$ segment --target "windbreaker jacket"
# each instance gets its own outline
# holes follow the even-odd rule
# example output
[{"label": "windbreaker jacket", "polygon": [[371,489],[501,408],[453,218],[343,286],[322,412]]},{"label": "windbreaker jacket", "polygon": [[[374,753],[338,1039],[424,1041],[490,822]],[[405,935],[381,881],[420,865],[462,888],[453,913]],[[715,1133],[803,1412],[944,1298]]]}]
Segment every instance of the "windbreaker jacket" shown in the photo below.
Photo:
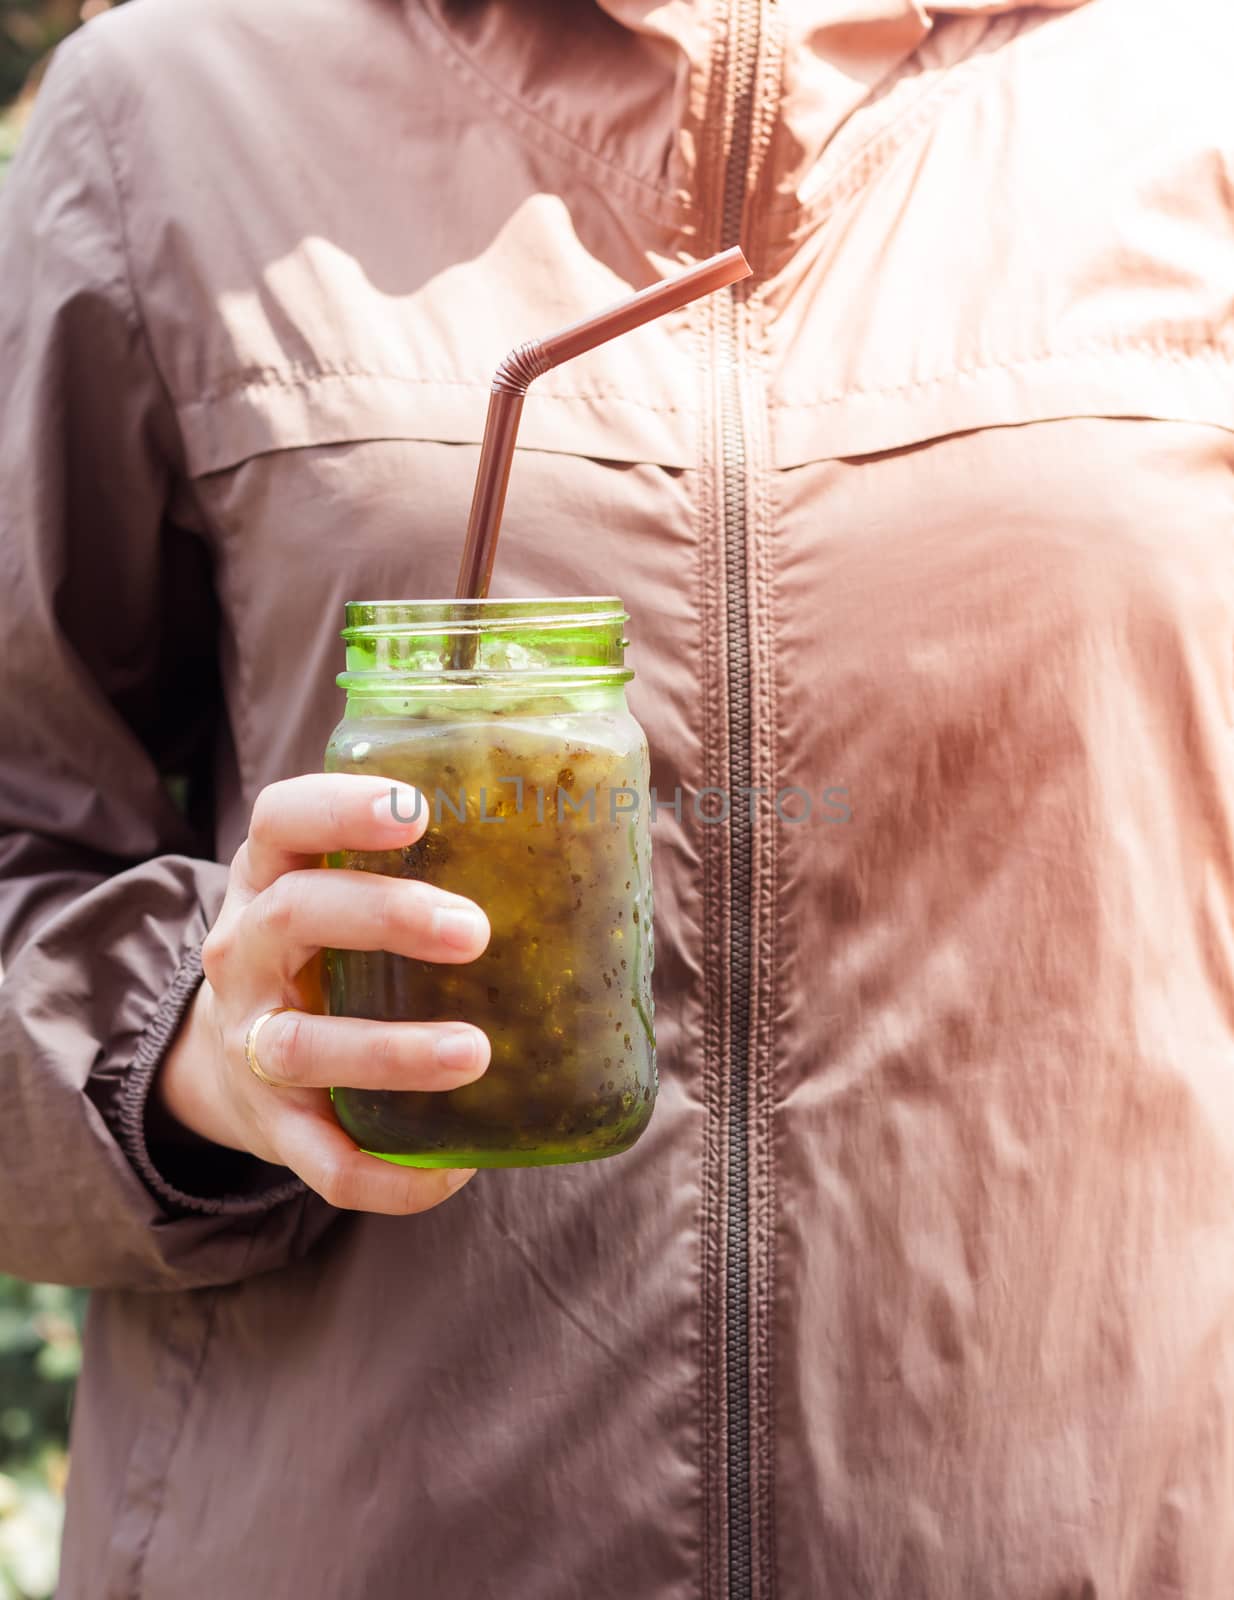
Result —
[{"label": "windbreaker jacket", "polygon": [[[54,61],[0,209],[0,910],[0,1270],[95,1287],[75,1416],[61,1600],[1168,1600],[1227,1600],[1234,1591],[1234,371],[1234,8],[1214,0],[1093,0],[1031,8],[906,0],[404,0],[139,0],[86,25]],[[260,787],[319,765],[336,719],[343,601],[451,593],[491,374],[504,352],[740,239],[754,279],[544,376],[528,398],[493,592],[622,595],[658,795],[654,866],[661,1102],[630,1154],[572,1169],[486,1172],[432,1215],[401,1219],[335,1213],[284,1173],[223,1152],[203,1163],[151,1145],[145,1103],[162,1054],[200,978],[199,950]],[[699,817],[704,788],[735,797],[727,825]]]}]

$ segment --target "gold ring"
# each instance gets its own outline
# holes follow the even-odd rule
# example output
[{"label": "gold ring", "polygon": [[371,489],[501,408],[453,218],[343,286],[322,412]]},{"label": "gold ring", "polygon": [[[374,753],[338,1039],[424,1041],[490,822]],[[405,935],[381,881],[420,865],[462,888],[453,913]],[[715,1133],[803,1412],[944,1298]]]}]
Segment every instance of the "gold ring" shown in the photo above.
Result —
[{"label": "gold ring", "polygon": [[295,1009],[287,1006],[280,1006],[263,1012],[250,1025],[245,1035],[244,1050],[246,1063],[251,1073],[262,1083],[268,1086],[278,1088],[285,1086],[267,1075],[260,1066],[257,1056],[257,1041],[260,1030],[272,1017]]}]

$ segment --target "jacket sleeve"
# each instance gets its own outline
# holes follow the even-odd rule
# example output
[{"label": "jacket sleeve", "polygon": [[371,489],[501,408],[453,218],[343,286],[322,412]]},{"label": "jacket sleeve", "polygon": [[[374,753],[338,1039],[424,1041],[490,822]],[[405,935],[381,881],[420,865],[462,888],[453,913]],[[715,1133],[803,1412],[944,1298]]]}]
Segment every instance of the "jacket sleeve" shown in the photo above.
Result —
[{"label": "jacket sleeve", "polygon": [[209,830],[173,801],[167,775],[206,772],[219,730],[218,627],[207,552],[196,535],[171,523],[166,512],[178,451],[174,417],[151,356],[127,272],[121,208],[105,143],[90,105],[97,84],[88,27],[56,55],[0,203],[0,960],[0,1272],[94,1287],[177,1288],[227,1282],[273,1268],[303,1251],[335,1215],[287,1172],[209,1145],[156,1144],[145,1105],[153,1076],[200,979],[199,945],[222,900],[227,870],[211,858]]}]

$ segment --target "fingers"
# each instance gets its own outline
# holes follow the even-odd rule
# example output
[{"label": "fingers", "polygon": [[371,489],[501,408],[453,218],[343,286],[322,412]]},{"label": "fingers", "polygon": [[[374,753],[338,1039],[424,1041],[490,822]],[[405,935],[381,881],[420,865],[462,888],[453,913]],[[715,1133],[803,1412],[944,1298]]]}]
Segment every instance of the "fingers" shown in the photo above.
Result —
[{"label": "fingers", "polygon": [[242,917],[245,960],[289,978],[301,969],[316,951],[324,947],[362,951],[384,951],[418,960],[450,964],[471,962],[485,950],[491,931],[486,915],[472,901],[418,881],[343,869],[287,871],[251,902]]},{"label": "fingers", "polygon": [[430,1210],[453,1194],[473,1175],[472,1169],[425,1170],[394,1165],[359,1151],[331,1116],[302,1110],[280,1120],[280,1160],[331,1205],[337,1208],[393,1215],[406,1215]]},{"label": "fingers", "polygon": [[349,774],[309,774],[274,783],[261,791],[254,806],[247,840],[236,859],[235,868],[243,873],[253,893],[265,889],[282,874],[317,863],[323,855],[338,851],[384,851],[400,848],[418,840],[428,827],[428,804],[415,788],[386,779]]},{"label": "fingers", "polygon": [[262,1072],[277,1084],[305,1088],[347,1087],[380,1090],[449,1091],[481,1077],[492,1055],[488,1038],[479,1028],[453,1022],[383,1022],[319,1016],[287,1010],[270,1017],[260,1030],[257,1053]]},{"label": "fingers", "polygon": [[[490,1063],[490,1042],[481,1030],[460,1022],[383,1022],[313,1015],[303,976],[323,948],[377,951],[433,963],[469,963],[482,953],[490,937],[488,919],[472,902],[414,879],[322,866],[322,857],[340,852],[390,853],[417,841],[429,825],[427,802],[410,786],[354,774],[321,774],[291,779],[263,789],[253,810],[248,838],[234,859],[224,908],[202,947],[203,970],[215,1005],[211,1048],[200,1053],[197,1077],[219,1087],[229,1110],[224,1139],[289,1168],[335,1207],[403,1215],[430,1209],[463,1185],[472,1173],[403,1167],[360,1152],[335,1119],[327,1091],[334,1084],[370,1090],[449,1092],[481,1077]],[[260,1029],[254,1053],[264,1084],[245,1066],[244,1035],[255,1016],[281,999],[297,1008],[270,1015]]]}]

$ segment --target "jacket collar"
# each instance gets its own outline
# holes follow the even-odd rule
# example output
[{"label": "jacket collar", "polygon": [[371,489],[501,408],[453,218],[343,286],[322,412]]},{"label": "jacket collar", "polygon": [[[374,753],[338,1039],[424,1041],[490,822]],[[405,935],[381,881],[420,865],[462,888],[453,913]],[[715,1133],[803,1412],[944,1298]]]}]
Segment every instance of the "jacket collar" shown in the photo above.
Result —
[{"label": "jacket collar", "polygon": [[[551,145],[567,159],[614,175],[643,212],[689,235],[704,226],[703,174],[724,130],[717,131],[720,80],[732,72],[734,41],[742,19],[763,19],[759,103],[768,109],[756,142],[763,164],[754,179],[764,197],[762,211],[771,235],[785,236],[806,222],[824,170],[844,153],[846,126],[865,102],[877,102],[874,119],[891,120],[921,89],[972,55],[1041,22],[1043,12],[1075,11],[1093,0],[1037,0],[1036,6],[1005,0],[780,0],[773,13],[761,0],[581,0],[565,8],[555,0],[493,0],[401,0],[414,30],[459,72],[458,91],[504,111],[526,135]],[[868,116],[859,134],[863,141],[872,132]]]}]

